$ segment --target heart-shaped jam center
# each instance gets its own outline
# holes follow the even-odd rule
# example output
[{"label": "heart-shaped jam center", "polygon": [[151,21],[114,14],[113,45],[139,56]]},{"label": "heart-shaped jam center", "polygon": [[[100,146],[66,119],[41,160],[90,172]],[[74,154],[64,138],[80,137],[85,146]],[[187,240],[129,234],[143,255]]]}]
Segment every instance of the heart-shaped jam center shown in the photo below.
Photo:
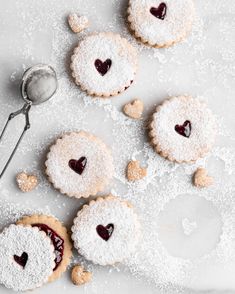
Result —
[{"label": "heart-shaped jam center", "polygon": [[185,137],[189,138],[191,134],[191,122],[188,120],[186,120],[183,125],[176,125],[175,127],[175,131],[179,134]]},{"label": "heart-shaped jam center", "polygon": [[167,6],[163,1],[157,8],[155,7],[151,7],[150,12],[152,15],[159,19],[164,20],[166,15],[167,10]]},{"label": "heart-shaped jam center", "polygon": [[106,225],[108,226],[98,225],[96,228],[97,233],[103,240],[108,241],[112,234],[114,230],[114,226],[115,225],[111,224]]},{"label": "heart-shaped jam center", "polygon": [[42,232],[43,230],[50,239],[55,249],[55,266],[53,270],[54,271],[56,270],[62,261],[64,253],[64,239],[59,236],[55,231],[45,224],[42,224],[38,223],[40,224],[35,224],[31,225],[34,227],[38,227]]},{"label": "heart-shaped jam center", "polygon": [[111,59],[106,59],[104,62],[99,59],[96,59],[95,62],[95,66],[98,72],[103,76],[108,72],[112,64],[112,63]]},{"label": "heart-shaped jam center", "polygon": [[86,166],[87,162],[87,158],[83,156],[84,157],[82,157],[77,160],[73,159],[69,160],[68,166],[69,164],[69,166],[72,170],[80,175],[82,174]]},{"label": "heart-shaped jam center", "polygon": [[25,252],[23,252],[21,256],[14,255],[13,257],[14,257],[15,262],[19,264],[19,265],[23,267],[23,269],[24,269],[27,263],[28,259],[28,254]]}]

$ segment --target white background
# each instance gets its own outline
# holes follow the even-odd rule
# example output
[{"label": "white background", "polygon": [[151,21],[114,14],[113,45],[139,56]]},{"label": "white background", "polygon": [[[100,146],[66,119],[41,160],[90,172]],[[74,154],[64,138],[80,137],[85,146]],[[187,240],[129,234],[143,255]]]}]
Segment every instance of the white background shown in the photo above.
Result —
[{"label": "white background", "polygon": [[[109,119],[105,119],[102,108],[92,104],[86,108],[87,113],[82,121],[79,117],[84,96],[72,82],[69,75],[69,57],[79,37],[70,32],[65,19],[70,11],[87,15],[91,24],[89,31],[113,31],[118,32],[127,37],[140,51],[140,66],[137,79],[130,89],[120,96],[111,99],[111,104],[119,111],[124,103],[135,97],[141,98],[145,103],[145,119],[153,110],[154,106],[168,96],[189,93],[194,96],[204,96],[210,107],[215,112],[223,126],[217,145],[234,147],[235,143],[229,134],[235,135],[235,121],[234,117],[235,105],[235,87],[234,83],[235,71],[235,2],[231,0],[195,0],[198,15],[193,33],[187,41],[171,49],[154,50],[138,45],[130,35],[125,24],[126,0],[65,0],[61,1],[51,0],[9,0],[0,2],[0,122],[2,126],[8,114],[22,105],[19,92],[19,80],[25,68],[39,62],[49,63],[55,67],[58,73],[60,88],[56,96],[49,102],[32,110],[31,115],[31,129],[21,146],[14,160],[0,184],[1,197],[9,202],[14,202],[25,208],[41,208],[45,211],[49,210],[69,226],[82,202],[74,199],[68,199],[57,192],[48,184],[43,173],[43,166],[48,148],[59,133],[72,129],[85,128],[102,137],[107,144],[112,145],[111,131],[112,127]],[[35,293],[90,293],[109,294],[122,293],[159,293],[153,282],[148,283],[146,277],[136,278],[126,271],[112,270],[110,268],[92,267],[94,274],[93,282],[84,287],[78,288],[72,285],[69,278],[69,271],[58,281],[35,291]],[[234,263],[230,264],[223,264],[219,267],[208,267],[208,272],[196,271],[196,279],[192,286],[198,289],[235,289]],[[15,184],[15,174],[23,169],[38,173],[41,183],[36,191],[25,195],[19,192]],[[21,126],[18,121],[13,123],[0,152],[0,161],[2,166],[17,135],[17,129]],[[2,212],[2,225],[10,221]],[[4,294],[10,292],[0,287],[0,292]],[[118,150],[113,150],[118,162]],[[117,185],[116,189],[121,193],[121,188]],[[143,135],[142,140],[148,141]],[[220,182],[227,181],[224,177]]]}]

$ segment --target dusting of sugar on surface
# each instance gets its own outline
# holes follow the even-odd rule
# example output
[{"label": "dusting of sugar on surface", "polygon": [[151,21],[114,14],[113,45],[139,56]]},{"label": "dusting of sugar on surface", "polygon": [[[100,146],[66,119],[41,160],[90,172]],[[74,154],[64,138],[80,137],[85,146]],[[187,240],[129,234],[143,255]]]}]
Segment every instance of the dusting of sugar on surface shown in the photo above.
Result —
[{"label": "dusting of sugar on surface", "polygon": [[[147,49],[135,41],[124,24],[124,12],[126,7],[123,1],[110,0],[102,2],[98,8],[94,1],[71,1],[70,11],[80,8],[82,14],[87,15],[92,24],[88,31],[96,30],[121,32],[139,51],[141,61],[140,72],[135,84],[121,96],[110,101],[92,99],[81,92],[71,79],[68,67],[72,51],[79,40],[77,36],[69,34],[65,20],[67,3],[60,1],[27,1],[27,10],[24,9],[26,1],[13,1],[22,44],[17,43],[16,38],[9,40],[9,47],[12,53],[12,59],[23,61],[19,63],[9,64],[9,79],[3,81],[15,89],[18,85],[22,72],[34,62],[48,62],[56,68],[59,78],[59,88],[56,96],[46,104],[33,109],[30,117],[32,128],[22,143],[14,163],[0,184],[0,190],[7,198],[6,202],[0,202],[0,207],[7,207],[1,210],[2,219],[1,227],[16,220],[23,213],[31,213],[32,209],[24,209],[39,202],[50,207],[53,213],[70,224],[83,201],[78,202],[72,199],[68,199],[53,190],[44,175],[44,166],[45,156],[51,143],[63,132],[83,129],[96,135],[105,141],[112,149],[114,155],[115,179],[112,189],[121,197],[133,203],[140,217],[144,232],[143,239],[139,249],[126,264],[126,268],[120,267],[108,268],[109,274],[121,270],[125,272],[129,269],[135,276],[148,279],[164,291],[172,288],[180,292],[180,285],[187,285],[196,269],[213,262],[218,265],[235,259],[235,247],[231,245],[235,236],[234,221],[235,205],[234,201],[235,157],[234,110],[235,106],[234,93],[234,46],[235,24],[234,15],[227,10],[235,12],[235,2],[216,0],[212,2],[199,0],[196,4],[198,11],[191,36],[179,45],[163,50]],[[149,145],[145,128],[147,119],[157,105],[168,96],[182,95],[186,93],[203,97],[219,119],[219,136],[211,154],[192,165],[174,164],[163,159],[155,153]],[[223,229],[220,241],[212,252],[195,260],[187,260],[170,256],[162,244],[157,233],[154,229],[157,225],[158,215],[164,209],[165,205],[182,194],[198,195],[212,202],[220,214],[223,222]],[[23,169],[37,171],[39,178],[39,187],[33,194],[22,196],[12,183],[13,174]],[[144,101],[146,108],[143,121],[132,121],[120,112],[121,106],[137,95]],[[148,167],[148,174],[146,178],[135,183],[127,183],[125,176],[125,168],[128,161],[134,157]],[[200,166],[206,167],[215,180],[215,185],[204,191],[199,191],[191,185],[191,175]],[[6,92],[1,98],[0,121],[2,126],[8,113],[20,106],[21,101],[15,98],[15,92]],[[84,261],[81,257],[75,256],[74,262],[82,262],[91,270],[97,273],[100,269]],[[11,147],[15,137],[15,131],[8,134],[5,144]],[[101,13],[106,5],[116,13],[104,15]],[[91,291],[98,294],[101,285],[96,283]],[[50,44],[49,51],[44,51],[45,44]],[[12,198],[19,203],[10,205]],[[22,50],[11,50],[19,46]],[[100,13],[93,12],[100,8]],[[87,286],[87,293],[92,289]],[[7,35],[4,30],[1,36]],[[17,124],[12,123],[16,130]],[[30,200],[29,205],[25,200]]]}]

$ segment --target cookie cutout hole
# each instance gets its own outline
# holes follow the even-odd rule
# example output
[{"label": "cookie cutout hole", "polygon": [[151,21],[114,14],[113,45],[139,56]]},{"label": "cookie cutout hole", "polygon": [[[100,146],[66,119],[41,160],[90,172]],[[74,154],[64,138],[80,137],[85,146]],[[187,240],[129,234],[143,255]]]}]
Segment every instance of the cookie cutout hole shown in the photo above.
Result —
[{"label": "cookie cutout hole", "polygon": [[104,76],[109,70],[112,64],[112,63],[111,59],[106,59],[104,62],[99,59],[96,59],[95,62],[95,66],[96,70],[100,73],[100,75]]},{"label": "cookie cutout hole", "polygon": [[28,259],[28,254],[25,252],[23,252],[21,256],[16,255],[12,256],[14,257],[14,261],[21,266],[22,266],[23,270],[24,269],[27,263]]},{"label": "cookie cutout hole", "polygon": [[189,138],[190,137],[192,128],[191,123],[189,120],[187,120],[182,124],[184,125],[175,125],[175,131],[182,136],[187,137],[185,138]]},{"label": "cookie cutout hole", "polygon": [[97,233],[103,240],[108,241],[112,234],[114,230],[114,226],[115,225],[111,224],[106,225],[108,226],[98,225],[96,228]]},{"label": "cookie cutout hole", "polygon": [[74,159],[69,160],[69,163],[68,164],[71,169],[75,172],[80,175],[82,174],[86,166],[87,162],[87,158],[83,156],[84,157],[79,158],[78,160]]},{"label": "cookie cutout hole", "polygon": [[163,2],[157,7],[151,7],[150,12],[152,15],[159,19],[164,20],[166,16],[167,10],[167,5]]}]

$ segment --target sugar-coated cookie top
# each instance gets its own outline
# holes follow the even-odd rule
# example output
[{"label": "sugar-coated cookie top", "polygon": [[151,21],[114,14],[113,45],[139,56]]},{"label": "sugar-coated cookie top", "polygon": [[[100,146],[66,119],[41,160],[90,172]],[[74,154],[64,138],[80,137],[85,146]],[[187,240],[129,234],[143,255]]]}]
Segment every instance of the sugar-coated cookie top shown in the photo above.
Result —
[{"label": "sugar-coated cookie top", "polygon": [[210,150],[215,140],[216,126],[215,118],[212,113],[205,104],[196,99],[189,97],[182,96],[178,97],[175,97],[168,100],[158,107],[153,117],[151,128],[152,129],[150,134],[157,151],[164,154],[164,156],[173,161],[182,162],[187,162],[194,161],[203,156]]},{"label": "sugar-coated cookie top", "polygon": [[40,232],[38,228],[26,227],[19,225],[11,225],[0,234],[0,283],[5,285],[8,288],[18,291],[24,291],[33,289],[40,286],[47,281],[50,275],[52,274],[55,263],[54,262],[55,256],[53,247],[50,240],[44,232]]},{"label": "sugar-coated cookie top", "polygon": [[112,264],[123,261],[126,257],[127,259],[135,249],[139,239],[140,226],[136,215],[132,207],[126,202],[112,196],[105,198],[98,198],[98,200],[90,202],[90,204],[84,206],[82,210],[78,212],[77,216],[74,220],[74,224],[72,228],[72,236],[75,246],[81,255],[97,264],[104,265]]},{"label": "sugar-coated cookie top", "polygon": [[130,0],[129,2],[128,17],[131,27],[134,31],[136,36],[141,38],[143,41],[148,43],[153,46],[157,46],[161,47],[170,45],[181,40],[191,29],[195,13],[193,0],[167,0],[163,1],[159,0]]},{"label": "sugar-coated cookie top", "polygon": [[72,74],[75,79],[76,83],[89,93],[98,96],[108,96],[115,95],[125,90],[126,86],[128,88],[134,79],[137,69],[137,53],[133,46],[125,39],[120,37],[120,35],[111,33],[100,33],[98,34],[94,34],[87,37],[79,43],[78,47],[74,51],[71,64]]},{"label": "sugar-coated cookie top", "polygon": [[79,132],[73,132],[65,135],[56,141],[55,145],[52,146],[47,157],[46,166],[47,167],[46,171],[50,180],[56,188],[58,188],[62,193],[79,198],[82,197],[88,197],[91,195],[95,195],[98,191],[102,191],[114,174],[113,161],[110,151],[100,139],[86,132],[81,131]]}]

